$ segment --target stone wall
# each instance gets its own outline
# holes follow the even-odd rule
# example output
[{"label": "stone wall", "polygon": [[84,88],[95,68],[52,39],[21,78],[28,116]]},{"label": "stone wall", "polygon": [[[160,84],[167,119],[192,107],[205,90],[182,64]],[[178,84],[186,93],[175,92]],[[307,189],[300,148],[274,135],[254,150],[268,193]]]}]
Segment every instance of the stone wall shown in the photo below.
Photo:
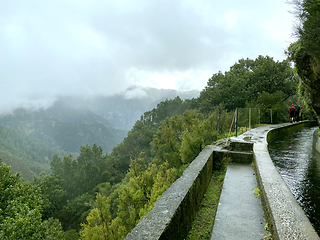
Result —
[{"label": "stone wall", "polygon": [[315,131],[313,135],[313,145],[315,149],[319,154],[320,152],[320,136],[318,131]]},{"label": "stone wall", "polygon": [[155,204],[153,208],[137,225],[125,238],[127,240],[132,239],[136,240],[175,239],[185,239],[195,215],[202,200],[203,196],[206,191],[212,176],[214,157],[213,153],[214,147],[212,146],[207,146],[188,167],[180,178],[173,183]]}]

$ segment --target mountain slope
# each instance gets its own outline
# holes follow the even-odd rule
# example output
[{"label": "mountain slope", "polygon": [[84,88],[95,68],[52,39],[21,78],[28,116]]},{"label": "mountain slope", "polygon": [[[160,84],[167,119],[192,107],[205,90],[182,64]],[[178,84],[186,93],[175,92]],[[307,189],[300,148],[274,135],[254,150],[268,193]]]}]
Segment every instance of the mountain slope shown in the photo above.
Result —
[{"label": "mountain slope", "polygon": [[109,121],[114,126],[119,129],[123,129],[127,131],[131,130],[136,121],[139,120],[144,113],[151,110],[156,107],[158,103],[167,99],[173,99],[178,96],[183,100],[190,99],[198,97],[200,92],[196,90],[192,91],[180,91],[168,89],[144,88],[134,86],[129,88],[123,93],[110,96],[105,96],[95,97],[85,101],[78,98],[69,98],[64,101],[77,104],[82,101],[82,105],[85,106],[101,117]]},{"label": "mountain slope", "polygon": [[20,157],[15,156],[10,153],[9,152],[0,150],[0,158],[6,165],[11,166],[11,173],[15,173],[20,172],[22,177],[29,180],[31,182],[36,174],[25,164],[18,158]]},{"label": "mountain slope", "polygon": [[59,98],[54,105],[47,109],[42,109],[35,111],[23,109],[17,109],[12,114],[0,115],[0,158],[9,165],[12,165],[12,172],[21,171],[25,178],[32,180],[33,176],[38,174],[42,171],[50,172],[50,164],[53,155],[57,153],[61,157],[67,154],[73,153],[74,158],[80,151],[80,147],[88,144],[91,146],[95,143],[103,149],[104,153],[108,153],[126,137],[127,133],[146,111],[152,110],[160,102],[167,99],[172,99],[179,95],[181,99],[197,97],[200,91],[180,92],[172,90],[133,87],[128,89],[124,93],[111,96],[99,97],[96,96],[89,99],[72,96]]},{"label": "mountain slope", "polygon": [[42,171],[50,172],[50,163],[54,154],[58,154],[60,156],[64,156],[68,152],[58,151],[52,149],[33,139],[32,139],[25,134],[19,131],[14,130],[8,127],[0,126],[0,158],[4,162],[12,167],[12,172],[20,171],[23,177],[32,180],[34,175],[38,175]]},{"label": "mountain slope", "polygon": [[98,116],[88,109],[76,108],[69,106],[63,102],[58,101],[55,105],[45,110],[31,111],[23,109],[17,109],[14,113],[0,117],[0,125],[9,127],[13,129],[18,130],[35,140],[39,141],[45,145],[58,151],[59,150],[80,153],[80,146],[96,144],[102,147],[105,152],[111,152],[112,148],[122,141],[128,132],[122,130],[116,129],[106,120]]}]

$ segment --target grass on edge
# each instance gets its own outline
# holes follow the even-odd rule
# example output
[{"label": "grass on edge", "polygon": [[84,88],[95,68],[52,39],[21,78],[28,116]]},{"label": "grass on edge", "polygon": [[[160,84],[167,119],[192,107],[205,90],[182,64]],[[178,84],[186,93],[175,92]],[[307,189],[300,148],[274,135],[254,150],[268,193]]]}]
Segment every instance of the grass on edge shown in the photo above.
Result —
[{"label": "grass on edge", "polygon": [[224,178],[226,172],[226,168],[223,170],[213,172],[212,178],[209,184],[207,191],[204,196],[198,211],[193,222],[191,226],[191,230],[190,230],[186,239],[189,240],[206,240],[210,239],[216,213],[223,184]]}]

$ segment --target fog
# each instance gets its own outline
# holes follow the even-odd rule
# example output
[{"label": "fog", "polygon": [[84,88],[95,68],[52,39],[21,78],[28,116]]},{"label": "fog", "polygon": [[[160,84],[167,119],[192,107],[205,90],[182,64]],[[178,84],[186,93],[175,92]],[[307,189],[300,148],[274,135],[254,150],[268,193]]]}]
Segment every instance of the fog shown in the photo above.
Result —
[{"label": "fog", "polygon": [[[0,113],[7,112],[18,107],[35,108],[48,107],[60,96],[76,95],[81,96],[107,95],[121,92],[133,85],[139,86],[183,90],[203,89],[211,75],[219,71],[225,71],[242,57],[254,59],[260,55],[268,55],[281,62],[286,57],[283,52],[292,41],[293,15],[289,13],[290,5],[278,0],[262,1],[251,0],[239,1],[181,0],[165,0],[161,1],[149,0],[91,0],[58,0],[52,1],[30,0],[20,0],[8,1],[0,0]],[[139,97],[139,91],[127,93],[127,98]]]}]

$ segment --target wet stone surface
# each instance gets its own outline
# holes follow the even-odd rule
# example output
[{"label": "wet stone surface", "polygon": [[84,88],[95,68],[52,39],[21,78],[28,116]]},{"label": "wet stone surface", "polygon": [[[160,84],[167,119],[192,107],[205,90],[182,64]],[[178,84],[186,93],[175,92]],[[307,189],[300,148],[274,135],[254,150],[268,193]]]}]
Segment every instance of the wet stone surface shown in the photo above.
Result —
[{"label": "wet stone surface", "polygon": [[253,168],[250,164],[233,164],[228,166],[218,207],[211,238],[213,240],[237,240],[241,239],[246,240],[251,240],[264,239],[262,237],[265,233],[264,227],[266,224],[260,198],[255,197],[254,190],[257,186],[255,174]]}]

